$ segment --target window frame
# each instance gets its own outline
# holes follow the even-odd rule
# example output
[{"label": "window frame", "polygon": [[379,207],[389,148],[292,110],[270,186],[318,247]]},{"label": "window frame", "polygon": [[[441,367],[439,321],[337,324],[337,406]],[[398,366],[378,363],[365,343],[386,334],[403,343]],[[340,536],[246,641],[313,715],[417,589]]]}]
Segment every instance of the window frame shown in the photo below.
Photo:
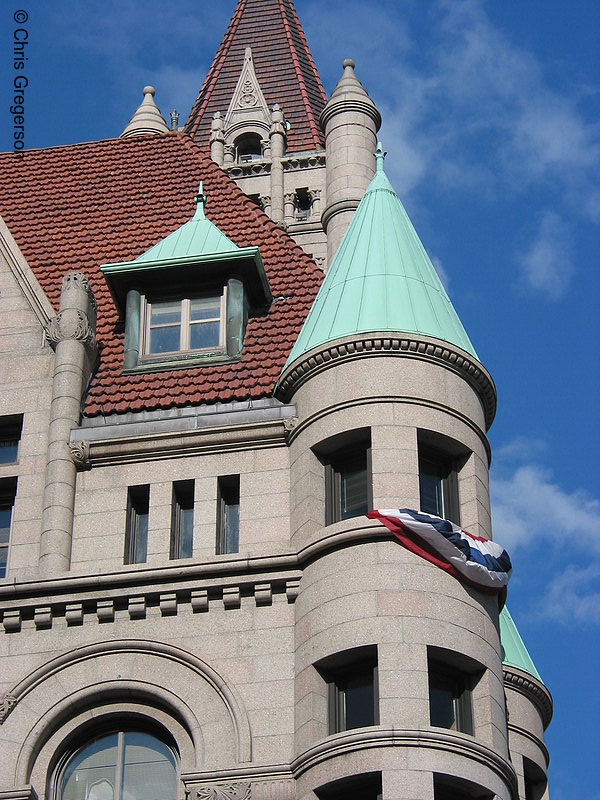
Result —
[{"label": "window frame", "polygon": [[[150,488],[149,484],[128,487],[124,556],[124,565],[147,563],[148,530],[149,526],[149,502]],[[143,525],[142,530],[139,525]]]},{"label": "window frame", "polygon": [[[217,513],[216,554],[221,555],[239,553],[240,519],[240,474],[221,476],[217,479]],[[231,547],[229,526],[230,512],[232,508],[237,508],[237,513],[234,523],[233,537],[236,542]]]},{"label": "window frame", "polygon": [[[144,734],[159,743],[170,752],[172,759],[174,786],[174,800],[178,797],[178,793],[180,774],[180,757],[174,743],[167,741],[170,737],[158,735],[153,726],[145,725],[140,727],[125,725],[112,726],[100,725],[97,731],[96,735],[88,736],[82,745],[77,746],[77,741],[73,742],[73,747],[63,754],[57,763],[53,771],[52,786],[52,800],[62,800],[64,786],[62,786],[65,774],[73,760],[96,743],[114,736],[117,736],[117,752],[114,776],[114,785],[113,790],[121,799],[123,794],[123,776],[127,765],[124,760],[126,743],[125,738],[127,734]],[[156,752],[161,752],[157,747]]]},{"label": "window frame", "polygon": [[[420,510],[425,513],[432,514],[451,521],[460,526],[460,504],[457,460],[439,448],[419,442],[418,453],[419,487],[419,498]],[[424,507],[423,476],[427,476],[439,480],[441,503],[436,505],[435,509]]]},{"label": "window frame", "polygon": [[[194,480],[174,481],[172,489],[172,505],[170,547],[170,559],[175,560],[183,558],[189,558],[193,557],[194,511],[194,494],[195,484]],[[183,552],[183,544],[189,539],[190,548],[188,552]],[[191,531],[188,536],[183,529],[186,524],[191,525]],[[191,512],[188,519],[186,512]],[[191,520],[186,523],[186,519]]]},{"label": "window frame", "polygon": [[17,490],[18,481],[17,477],[0,478],[0,510],[8,511],[8,521],[6,542],[0,541],[0,552],[6,557],[0,557],[0,579],[6,578],[8,571],[9,557],[13,519],[13,513]]},{"label": "window frame", "polygon": [[[379,695],[377,662],[373,663],[372,658],[361,661],[351,663],[346,666],[337,670],[332,674],[328,683],[328,736],[362,727],[371,727],[379,724],[379,706],[378,699]],[[363,679],[367,678],[372,694],[372,720],[361,724],[348,725],[348,705],[347,700],[349,689],[348,684],[354,679]]]},{"label": "window frame", "polygon": [[[9,466],[17,464],[19,460],[21,439],[23,423],[23,414],[17,414],[0,417],[0,467]],[[14,449],[14,459],[8,455]]]},{"label": "window frame", "polygon": [[[167,294],[140,295],[140,362],[147,363],[172,358],[182,355],[206,353],[226,353],[227,286],[222,286],[220,292],[210,292]],[[171,326],[165,325],[151,325],[152,306],[164,303],[176,303],[180,303],[179,342],[179,349],[160,352],[150,352],[151,330]],[[192,327],[203,323],[191,320],[190,315],[192,301],[198,299],[208,299],[219,300],[219,316],[201,322],[210,322],[219,321],[219,344],[203,348],[193,348],[189,346]]]},{"label": "window frame", "polygon": [[[371,445],[370,441],[358,442],[332,452],[325,460],[325,524],[330,525],[336,522],[354,518],[363,514],[372,509],[373,502]],[[349,462],[356,461],[364,458],[365,480],[365,500],[366,510],[359,513],[345,513],[343,507],[343,490],[344,472]]]}]

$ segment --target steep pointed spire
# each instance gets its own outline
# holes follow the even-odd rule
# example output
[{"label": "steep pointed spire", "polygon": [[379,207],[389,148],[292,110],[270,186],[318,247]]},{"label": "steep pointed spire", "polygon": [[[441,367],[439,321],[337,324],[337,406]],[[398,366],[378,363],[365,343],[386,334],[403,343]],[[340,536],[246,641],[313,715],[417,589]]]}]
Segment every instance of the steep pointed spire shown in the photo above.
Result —
[{"label": "steep pointed spire", "polygon": [[358,333],[379,332],[404,332],[439,339],[457,346],[476,358],[474,349],[408,216],[384,171],[382,147],[378,145],[377,172],[368,187],[346,232],[288,360],[286,367],[314,347]]},{"label": "steep pointed spire", "polygon": [[255,73],[268,106],[280,105],[290,126],[288,137],[288,152],[310,151],[324,148],[324,140],[318,121],[326,102],[325,94],[292,0],[239,0],[235,11],[185,127],[186,132],[202,147],[208,148],[213,114],[218,111],[224,115],[230,104],[243,67],[246,48],[251,46]]},{"label": "steep pointed spire", "polygon": [[502,660],[503,664],[521,669],[541,681],[542,680],[531,658],[514,622],[506,606],[504,606],[499,616],[502,653]]},{"label": "steep pointed spire", "polygon": [[137,109],[126,127],[121,134],[121,138],[125,138],[133,136],[151,134],[161,134],[169,131],[167,124],[161,114],[154,100],[155,90],[153,86],[145,86],[143,89],[143,101]]}]

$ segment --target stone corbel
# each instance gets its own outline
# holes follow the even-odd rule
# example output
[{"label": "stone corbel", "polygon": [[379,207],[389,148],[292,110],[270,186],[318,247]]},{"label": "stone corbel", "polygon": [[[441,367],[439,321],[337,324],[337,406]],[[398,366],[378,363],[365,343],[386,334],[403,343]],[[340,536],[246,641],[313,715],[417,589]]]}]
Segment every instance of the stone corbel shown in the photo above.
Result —
[{"label": "stone corbel", "polygon": [[84,313],[76,309],[66,309],[50,320],[45,329],[46,339],[54,351],[61,341],[68,340],[74,340],[82,342],[89,350],[96,351],[97,345],[94,330],[88,319]]},{"label": "stone corbel", "polygon": [[91,469],[90,444],[88,440],[69,442],[69,448],[72,460],[79,471]]}]

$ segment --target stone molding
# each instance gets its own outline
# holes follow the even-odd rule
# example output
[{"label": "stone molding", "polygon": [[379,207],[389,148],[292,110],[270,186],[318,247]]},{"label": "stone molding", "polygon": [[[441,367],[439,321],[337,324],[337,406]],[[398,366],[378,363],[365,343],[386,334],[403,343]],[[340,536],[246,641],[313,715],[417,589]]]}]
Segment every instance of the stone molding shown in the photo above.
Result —
[{"label": "stone molding", "polygon": [[385,747],[427,750],[452,754],[480,764],[494,773],[509,787],[513,797],[518,797],[518,784],[514,766],[495,751],[468,735],[444,730],[422,730],[373,728],[342,733],[331,736],[310,748],[296,758],[291,765],[295,779],[307,771],[324,762],[342,755],[347,756],[356,751]]},{"label": "stone molding", "polygon": [[45,328],[46,339],[54,350],[60,342],[67,340],[74,340],[79,341],[92,350],[96,348],[96,339],[93,327],[91,326],[87,317],[83,312],[77,309],[65,309],[49,321]]},{"label": "stone molding", "polygon": [[324,230],[327,230],[328,223],[330,222],[331,218],[340,213],[348,211],[354,212],[357,208],[360,200],[354,199],[343,199],[327,205],[321,216],[321,224]]},{"label": "stone molding", "polygon": [[234,783],[202,787],[193,791],[186,789],[186,800],[191,796],[199,800],[251,800],[252,797],[251,784],[246,782]]},{"label": "stone molding", "polygon": [[32,785],[25,786],[7,790],[0,790],[0,800],[38,800],[38,796]]},{"label": "stone molding", "polygon": [[541,714],[544,730],[549,726],[553,713],[553,702],[549,691],[542,683],[528,674],[509,665],[503,665],[503,674],[505,686],[518,692],[526,696],[529,700],[533,702]]},{"label": "stone molding", "polygon": [[72,460],[79,471],[91,468],[90,447],[90,442],[85,440],[69,442],[69,447]]},{"label": "stone molding", "polygon": [[[510,734],[521,737],[531,743],[542,753],[547,769],[550,762],[550,757],[549,752],[544,742],[528,730],[514,724],[508,722],[509,738],[510,742]],[[519,752],[519,748],[514,748],[514,745],[510,747],[511,751],[515,749]]]},{"label": "stone molding", "polygon": [[314,152],[298,155],[288,155],[282,159],[283,171],[296,171],[308,169],[321,168],[325,166],[325,152]]},{"label": "stone molding", "polygon": [[256,160],[240,164],[236,163],[224,165],[224,170],[228,176],[235,180],[242,178],[251,177],[270,174],[271,170],[271,160],[260,160]]},{"label": "stone molding", "polygon": [[402,357],[430,361],[453,371],[465,380],[477,391],[483,406],[487,430],[491,425],[495,415],[497,402],[495,386],[487,370],[473,357],[461,349],[441,340],[415,334],[386,332],[361,333],[323,344],[302,355],[286,368],[276,388],[276,396],[288,402],[296,390],[314,375],[324,371],[341,362],[365,357],[388,356]]},{"label": "stone molding", "polygon": [[143,436],[135,434],[112,439],[72,440],[70,444],[72,457],[78,469],[126,463],[138,463],[142,461],[210,454],[261,448],[277,447],[285,445],[287,431],[284,419],[252,423],[243,423],[232,426],[214,426],[166,432]]},{"label": "stone molding", "polygon": [[375,124],[375,131],[380,128],[382,121],[380,113],[374,104],[366,94],[364,100],[354,97],[350,99],[345,92],[336,98],[331,98],[321,113],[320,120],[320,125],[324,131],[327,125],[333,117],[339,114],[342,115],[349,112],[363,114],[372,119]]}]

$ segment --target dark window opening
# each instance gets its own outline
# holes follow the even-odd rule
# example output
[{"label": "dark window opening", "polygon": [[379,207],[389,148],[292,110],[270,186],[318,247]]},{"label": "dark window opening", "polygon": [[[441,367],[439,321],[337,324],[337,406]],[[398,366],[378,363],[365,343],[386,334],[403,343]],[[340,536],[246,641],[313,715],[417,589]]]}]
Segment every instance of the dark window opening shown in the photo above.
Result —
[{"label": "dark window opening", "polygon": [[0,465],[7,464],[12,464],[18,462],[18,452],[22,429],[23,419],[23,415],[12,415],[0,418]]},{"label": "dark window opening", "polygon": [[17,477],[0,479],[0,578],[6,577],[10,539],[12,517],[13,509],[17,488]]},{"label": "dark window opening", "polygon": [[194,480],[176,482],[173,484],[170,553],[170,559],[188,558],[192,557],[193,551],[194,490]]},{"label": "dark window opening", "polygon": [[[372,508],[372,489],[370,431],[366,440],[362,431],[357,443],[347,444],[340,449],[328,446],[323,457],[325,464],[325,507],[326,525],[365,514]],[[332,442],[336,441],[341,437],[333,437]],[[348,441],[345,434],[341,441]],[[353,439],[357,432],[352,432]]]},{"label": "dark window opening", "polygon": [[261,137],[257,134],[248,133],[241,136],[235,142],[236,155],[238,163],[248,163],[253,161],[263,159],[262,150]]},{"label": "dark window opening", "polygon": [[301,188],[296,190],[296,198],[295,202],[296,212],[296,219],[300,221],[307,221],[310,217],[312,206],[312,198],[308,189],[306,188]]},{"label": "dark window opening", "polygon": [[372,772],[349,776],[329,783],[316,789],[315,793],[320,800],[381,800],[382,796],[382,782],[381,773],[377,772]]},{"label": "dark window opening", "polygon": [[483,667],[475,661],[460,653],[435,647],[428,647],[428,656],[430,725],[474,735],[474,722],[472,702],[472,693],[484,671]]},{"label": "dark window opening", "polygon": [[421,511],[447,519],[457,524],[460,522],[457,473],[455,461],[439,450],[419,445],[419,483]]},{"label": "dark window opening", "polygon": [[525,800],[542,800],[546,790],[547,782],[546,776],[544,772],[536,763],[525,757],[524,756],[523,761],[524,776]]},{"label": "dark window opening", "polygon": [[150,489],[149,485],[129,486],[128,493],[127,516],[125,542],[124,564],[146,563],[147,557],[148,519],[149,513],[149,495]]},{"label": "dark window opening", "polygon": [[472,782],[452,776],[439,774],[434,774],[434,800],[492,800],[496,796],[492,792]]},{"label": "dark window opening", "polygon": [[320,662],[317,668],[327,683],[328,695],[328,734],[332,734],[361,727],[371,726],[379,724],[379,712],[377,662],[377,651],[375,645],[351,649],[327,658]]},{"label": "dark window opening", "polygon": [[231,475],[218,478],[217,541],[216,550],[217,554],[235,553],[239,552],[240,491],[240,475]]}]

